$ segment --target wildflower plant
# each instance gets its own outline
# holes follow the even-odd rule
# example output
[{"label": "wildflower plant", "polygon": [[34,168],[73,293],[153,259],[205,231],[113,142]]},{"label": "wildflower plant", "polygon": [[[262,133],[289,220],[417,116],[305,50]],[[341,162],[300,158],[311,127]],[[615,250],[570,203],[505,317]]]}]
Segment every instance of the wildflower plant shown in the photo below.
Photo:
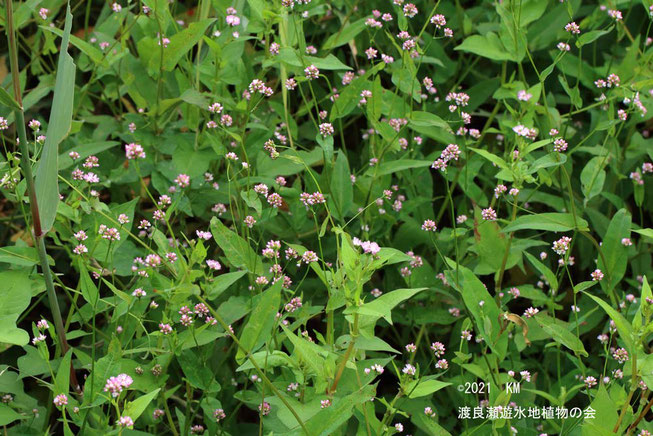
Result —
[{"label": "wildflower plant", "polygon": [[649,2],[605,2],[518,0],[466,2],[281,0],[264,2],[86,1],[4,2],[6,73],[0,92],[0,134],[4,148],[0,162],[0,351],[0,421],[6,434],[280,434],[333,435],[651,434],[653,309],[651,245],[653,241],[653,129],[652,6]]}]

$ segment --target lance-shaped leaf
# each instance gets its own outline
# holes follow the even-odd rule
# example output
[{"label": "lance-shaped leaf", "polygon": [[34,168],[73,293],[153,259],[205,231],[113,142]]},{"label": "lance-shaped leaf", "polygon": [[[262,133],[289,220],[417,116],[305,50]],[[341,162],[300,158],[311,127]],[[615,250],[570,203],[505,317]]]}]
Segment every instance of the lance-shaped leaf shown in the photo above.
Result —
[{"label": "lance-shaped leaf", "polygon": [[67,50],[73,18],[68,4],[60,52],[53,99],[43,151],[39,163],[35,178],[36,192],[42,229],[43,233],[47,232],[53,225],[59,200],[58,179],[58,145],[69,132],[71,126],[73,106],[74,87],[76,66]]}]

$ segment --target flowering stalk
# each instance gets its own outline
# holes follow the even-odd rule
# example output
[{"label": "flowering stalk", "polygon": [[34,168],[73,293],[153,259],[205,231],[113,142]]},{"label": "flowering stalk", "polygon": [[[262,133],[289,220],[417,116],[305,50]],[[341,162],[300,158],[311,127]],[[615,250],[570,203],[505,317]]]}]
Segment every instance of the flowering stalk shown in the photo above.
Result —
[{"label": "flowering stalk", "polygon": [[[13,19],[13,1],[6,1],[6,9],[7,25],[6,29],[8,41],[11,73],[14,91],[14,97],[20,108],[14,110],[21,156],[21,166],[26,182],[33,225],[35,245],[37,245],[40,262],[46,286],[50,307],[61,346],[60,351],[63,356],[69,348],[65,336],[65,331],[57,299],[51,272],[48,263],[43,231],[42,231],[29,153],[19,80],[19,71],[17,55],[17,49]],[[71,368],[71,380],[74,387],[78,386]]]}]

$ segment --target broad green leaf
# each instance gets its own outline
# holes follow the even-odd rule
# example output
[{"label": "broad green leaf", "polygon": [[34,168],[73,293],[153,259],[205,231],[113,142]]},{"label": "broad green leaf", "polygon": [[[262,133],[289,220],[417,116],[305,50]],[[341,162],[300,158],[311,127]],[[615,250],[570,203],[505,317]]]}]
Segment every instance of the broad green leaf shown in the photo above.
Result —
[{"label": "broad green leaf", "polygon": [[87,269],[84,261],[80,259],[78,262],[78,265],[80,277],[80,282],[81,292],[83,297],[91,306],[95,307],[98,301],[99,297],[99,292],[97,287],[90,277],[89,273]]},{"label": "broad green leaf", "polygon": [[151,70],[158,71],[161,63],[161,52],[163,52],[163,59],[162,66],[164,71],[172,71],[180,61],[203,37],[208,27],[217,19],[213,18],[192,22],[187,28],[170,37],[170,43],[162,51],[157,44],[154,53],[150,59],[149,66]]},{"label": "broad green leaf", "polygon": [[260,367],[270,368],[283,366],[285,367],[290,366],[292,362],[288,355],[282,351],[274,350],[270,351],[266,350],[262,350],[252,354],[250,359],[244,360],[246,361],[235,370],[238,371],[254,370],[255,368],[251,360],[253,360]]},{"label": "broad green leaf", "polygon": [[381,62],[372,68],[367,69],[365,73],[357,77],[348,85],[341,90],[339,98],[335,100],[334,104],[329,116],[331,121],[341,118],[353,111],[357,106],[360,99],[360,94],[364,88],[365,89],[372,90],[373,84],[367,79],[384,68],[385,64]]},{"label": "broad green leaf", "polygon": [[416,111],[412,113],[409,121],[411,126],[418,127],[434,127],[449,130],[450,128],[449,124],[441,118],[434,114],[429,112],[421,111]]},{"label": "broad green leaf", "polygon": [[334,150],[334,141],[333,136],[323,137],[321,134],[317,133],[316,137],[316,141],[322,149],[324,154],[324,160],[327,165],[331,166],[333,158]]},{"label": "broad green leaf", "polygon": [[[102,64],[102,66],[107,67],[108,66],[105,55],[102,51],[90,44],[74,35],[70,35],[70,43],[91,59],[94,63],[98,64]],[[60,29],[44,25],[39,28],[51,32],[63,38],[64,32]]]},{"label": "broad green leaf", "polygon": [[588,201],[602,191],[606,177],[606,173],[603,167],[607,161],[605,157],[596,156],[589,160],[584,166],[580,176],[582,192],[583,192],[586,201]]},{"label": "broad green leaf", "polygon": [[619,408],[610,397],[606,389],[604,384],[600,384],[597,392],[590,406],[596,412],[593,418],[584,418],[582,428],[582,436],[590,436],[613,435],[612,431],[617,421]]},{"label": "broad green leaf", "polygon": [[217,217],[212,217],[210,224],[210,229],[213,236],[218,245],[222,250],[229,261],[235,268],[245,268],[254,273],[260,275],[264,274],[262,262],[256,253],[246,241],[237,234],[225,226]]},{"label": "broad green leaf", "polygon": [[548,316],[542,313],[535,316],[535,319],[540,326],[552,339],[568,348],[578,355],[588,356],[582,343],[575,333],[571,331],[568,324],[560,320]]},{"label": "broad green leaf", "polygon": [[428,416],[423,413],[415,413],[411,415],[411,420],[415,425],[421,429],[427,434],[433,436],[451,436],[451,433],[438,424],[434,419]]},{"label": "broad green leaf", "polygon": [[606,302],[600,298],[590,294],[587,292],[583,292],[596,302],[608,315],[614,322],[620,336],[623,341],[628,352],[632,355],[635,351],[633,339],[633,330],[631,324],[624,318],[622,314],[617,311]]},{"label": "broad green leaf", "polygon": [[413,288],[411,289],[398,289],[384,294],[372,301],[359,306],[356,310],[359,314],[372,316],[376,319],[383,317],[388,323],[392,324],[391,312],[393,308],[402,302],[408,299],[427,288]]},{"label": "broad green leaf", "polygon": [[[450,267],[454,269],[446,272],[445,275],[454,288],[461,294],[466,307],[472,315],[481,335],[485,340],[485,342],[502,360],[507,348],[507,340],[501,338],[501,327],[499,323],[500,312],[494,300],[483,283],[479,279],[471,270],[461,265],[458,265],[458,273],[455,272],[456,264],[453,260],[449,259],[447,261]],[[507,334],[502,336],[507,339]]]},{"label": "broad green leaf", "polygon": [[[391,174],[408,169],[417,168],[422,168],[431,166],[433,162],[426,160],[400,159],[402,160],[392,160],[385,162],[381,163],[376,170],[375,174],[379,176]],[[370,171],[374,174],[374,169]]]},{"label": "broad green leaf", "polygon": [[[630,236],[631,216],[626,209],[620,209],[613,217],[609,225],[601,244],[601,250],[603,257],[598,256],[598,268],[608,273],[609,283],[605,284],[610,292],[614,289],[624,276],[628,263],[627,248],[621,243],[622,239]],[[607,264],[602,263],[604,256]]]},{"label": "broad green leaf", "polygon": [[558,78],[561,85],[566,93],[569,97],[573,105],[578,108],[582,107],[582,101],[579,90],[578,86],[571,88],[568,83],[564,75],[559,75]]},{"label": "broad green leaf", "polygon": [[323,46],[323,50],[329,50],[343,45],[354,39],[360,33],[365,30],[365,24],[366,18],[362,18],[347,25],[331,35],[326,41]]},{"label": "broad green leaf", "polygon": [[353,188],[350,177],[351,173],[347,157],[344,153],[340,151],[337,156],[330,184],[331,198],[335,204],[335,208],[330,207],[331,212],[337,219],[344,220],[352,206],[353,200]]},{"label": "broad green leaf", "polygon": [[501,269],[505,252],[508,242],[505,234],[502,233],[499,226],[496,222],[481,220],[479,219],[481,213],[478,207],[474,209],[476,218],[474,221],[474,244],[480,259],[481,264],[488,267],[494,271]]},{"label": "broad green leaf", "polygon": [[208,285],[207,284],[206,295],[209,300],[212,300],[218,297],[239,279],[244,276],[248,272],[244,271],[229,272],[231,273],[222,274],[214,278],[213,282]]},{"label": "broad green leaf", "polygon": [[0,404],[0,426],[5,426],[17,420],[25,419],[27,417],[24,417],[5,404]]},{"label": "broad green leaf", "polygon": [[68,52],[68,46],[73,17],[68,3],[65,23],[60,52],[53,98],[46,137],[35,178],[35,187],[42,230],[43,234],[48,232],[54,223],[59,200],[58,177],[58,145],[67,135],[71,127],[76,66]]},{"label": "broad green leaf", "polygon": [[584,291],[592,287],[598,283],[597,281],[586,281],[578,283],[574,286],[574,293],[578,293],[579,292]]},{"label": "broad green leaf", "polygon": [[435,376],[428,376],[411,382],[406,386],[405,390],[408,394],[408,398],[417,398],[429,395],[431,395],[439,390],[451,385],[452,383],[442,381],[435,379]]},{"label": "broad green leaf", "polygon": [[284,325],[280,324],[287,337],[292,343],[294,347],[293,353],[299,356],[303,362],[317,374],[322,379],[326,378],[325,373],[324,358],[320,356],[317,351],[318,346],[296,335]]},{"label": "broad green leaf", "polygon": [[177,361],[180,365],[184,375],[188,382],[195,388],[200,389],[206,394],[218,392],[220,390],[220,386],[215,379],[212,369],[209,365],[197,365],[201,358],[191,349],[187,349],[177,355]]},{"label": "broad green leaf", "polygon": [[[107,150],[120,144],[118,141],[102,141],[100,142],[86,143],[81,147],[75,149],[80,155],[77,161],[78,162],[91,155],[95,155],[103,151]],[[59,155],[58,160],[58,166],[59,172],[72,166],[76,163],[68,156],[68,152],[64,152]]]},{"label": "broad green leaf", "polygon": [[323,58],[303,55],[299,57],[295,50],[287,47],[281,49],[279,55],[275,56],[274,62],[283,62],[291,66],[303,69],[311,65],[315,65],[318,69],[329,70],[351,70],[352,68],[341,62],[338,58],[331,54],[330,54]]},{"label": "broad green leaf", "polygon": [[69,390],[70,381],[71,361],[73,349],[69,349],[61,361],[54,381],[54,389],[53,393],[55,396],[59,394],[68,394]]},{"label": "broad green leaf", "polygon": [[531,214],[521,216],[501,230],[505,233],[524,229],[539,230],[561,232],[570,231],[576,228],[579,230],[588,230],[588,222],[580,217],[576,217],[577,227],[574,223],[574,218],[572,214],[566,213],[542,213],[540,214]]},{"label": "broad green leaf", "polygon": [[202,149],[204,150],[195,150],[190,147],[180,147],[174,152],[172,160],[178,171],[186,174],[193,178],[204,174],[209,167],[211,159],[215,157],[215,152],[212,150]]},{"label": "broad green leaf", "polygon": [[4,105],[11,109],[17,110],[21,110],[21,108],[17,101],[15,100],[13,96],[8,93],[4,88],[0,86],[0,104]]},{"label": "broad green leaf", "polygon": [[260,199],[258,194],[252,189],[246,191],[241,191],[240,193],[243,200],[247,205],[252,208],[257,212],[258,216],[260,216],[262,212],[262,203]]},{"label": "broad green leaf", "polygon": [[579,48],[594,41],[604,35],[609,33],[613,28],[611,25],[608,29],[602,30],[595,30],[582,33],[578,38],[576,44]]},{"label": "broad green leaf", "polygon": [[555,274],[545,265],[529,253],[524,250],[524,254],[531,264],[545,277],[551,288],[556,292],[558,288],[558,282]]},{"label": "broad green leaf", "polygon": [[241,347],[239,348],[235,358],[239,361],[246,357],[247,353],[254,352],[270,338],[276,321],[276,315],[280,305],[281,281],[277,281],[275,284],[261,294],[256,304],[251,313],[248,321],[245,325],[240,340]]},{"label": "broad green leaf", "polygon": [[513,56],[508,52],[499,38],[494,32],[489,32],[485,35],[473,35],[466,38],[463,43],[457,46],[454,50],[464,51],[497,61],[513,60]]},{"label": "broad green leaf", "polygon": [[123,416],[127,416],[131,417],[134,422],[140,417],[147,407],[158,394],[161,388],[157,388],[157,389],[139,397],[133,401],[128,402],[123,412]]},{"label": "broad green leaf", "polygon": [[642,314],[642,307],[646,304],[646,299],[653,297],[650,286],[648,280],[644,275],[642,283],[642,290],[641,295],[639,300],[640,304],[635,315],[633,319],[633,328],[636,332],[643,324],[644,318]]},{"label": "broad green leaf", "polygon": [[500,168],[507,170],[511,170],[505,160],[500,157],[493,154],[485,150],[470,147],[471,150],[493,163]]},{"label": "broad green leaf", "polygon": [[567,162],[567,156],[563,154],[552,152],[536,160],[532,163],[528,169],[527,174],[533,174],[542,169],[547,168],[563,165]]},{"label": "broad green leaf", "polygon": [[649,238],[649,243],[653,242],[653,228],[645,228],[643,229],[633,229],[633,231],[645,237],[644,240],[646,240],[646,238]]},{"label": "broad green leaf", "polygon": [[19,316],[28,308],[32,297],[31,284],[28,270],[9,270],[0,272],[0,300],[3,304],[0,304],[0,343],[4,343],[22,346],[27,345],[29,341],[29,336],[27,332],[16,327],[16,322]]},{"label": "broad green leaf", "polygon": [[332,402],[332,406],[322,409],[311,418],[305,424],[310,435],[321,436],[326,436],[336,434],[337,430],[351,418],[358,405],[363,404],[375,396],[375,387],[368,385],[359,390],[352,393],[343,398],[335,397]]},{"label": "broad green leaf", "polygon": [[32,266],[38,264],[40,261],[38,257],[38,252],[34,247],[11,246],[7,246],[3,247],[0,247],[0,263],[7,263],[18,266]]},{"label": "broad green leaf", "polygon": [[642,378],[648,387],[649,386],[653,385],[653,354],[647,354],[641,361],[640,365],[638,361],[638,366],[641,372]]}]

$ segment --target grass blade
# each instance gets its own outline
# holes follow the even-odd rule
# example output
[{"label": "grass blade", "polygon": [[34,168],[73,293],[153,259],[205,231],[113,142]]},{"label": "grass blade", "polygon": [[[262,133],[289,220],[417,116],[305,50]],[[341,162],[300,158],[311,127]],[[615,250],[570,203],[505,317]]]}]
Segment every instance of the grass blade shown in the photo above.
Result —
[{"label": "grass blade", "polygon": [[53,99],[49,120],[47,133],[43,151],[36,173],[35,180],[36,195],[38,199],[42,231],[45,234],[53,225],[59,200],[58,179],[58,146],[61,141],[68,133],[71,127],[76,66],[67,50],[73,18],[68,4],[59,60]]}]

